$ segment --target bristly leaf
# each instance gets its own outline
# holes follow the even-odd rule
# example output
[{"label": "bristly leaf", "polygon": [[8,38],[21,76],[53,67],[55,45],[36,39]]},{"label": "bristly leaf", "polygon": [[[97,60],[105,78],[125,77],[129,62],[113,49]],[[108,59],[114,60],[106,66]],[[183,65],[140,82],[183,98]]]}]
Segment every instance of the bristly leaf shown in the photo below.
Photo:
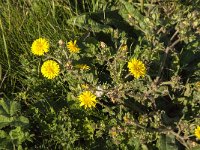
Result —
[{"label": "bristly leaf", "polygon": [[16,114],[16,113],[20,113],[21,108],[19,103],[15,101],[12,101],[10,105],[10,115],[12,116]]},{"label": "bristly leaf", "polygon": [[10,114],[9,104],[10,103],[2,98],[0,100],[0,114],[4,114],[7,113],[5,114]]},{"label": "bristly leaf", "polygon": [[178,146],[177,146],[175,137],[172,135],[166,135],[162,134],[161,136],[160,134],[159,140],[157,142],[157,147],[162,149],[163,150],[178,150]]},{"label": "bristly leaf", "polygon": [[0,129],[1,129],[9,125],[13,120],[14,119],[1,115],[0,116]]}]

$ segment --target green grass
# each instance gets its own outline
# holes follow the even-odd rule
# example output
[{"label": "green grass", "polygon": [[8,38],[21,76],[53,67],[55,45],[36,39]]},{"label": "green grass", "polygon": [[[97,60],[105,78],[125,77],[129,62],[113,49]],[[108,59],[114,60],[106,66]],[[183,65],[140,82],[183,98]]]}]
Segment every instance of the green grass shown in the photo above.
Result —
[{"label": "green grass", "polygon": [[23,74],[20,70],[21,65],[19,61],[20,57],[23,55],[27,57],[33,57],[29,55],[32,42],[37,38],[42,36],[52,40],[50,41],[53,43],[57,43],[61,39],[65,40],[69,38],[73,32],[77,32],[74,28],[70,27],[66,24],[66,20],[76,13],[72,9],[71,5],[68,0],[68,2],[44,1],[32,1],[34,2],[19,0],[21,1],[14,1],[8,0],[0,3],[1,15],[0,21],[1,33],[1,39],[0,45],[1,47],[0,62],[2,66],[2,78],[5,77],[6,79],[11,78],[10,82],[16,78],[20,79]]}]

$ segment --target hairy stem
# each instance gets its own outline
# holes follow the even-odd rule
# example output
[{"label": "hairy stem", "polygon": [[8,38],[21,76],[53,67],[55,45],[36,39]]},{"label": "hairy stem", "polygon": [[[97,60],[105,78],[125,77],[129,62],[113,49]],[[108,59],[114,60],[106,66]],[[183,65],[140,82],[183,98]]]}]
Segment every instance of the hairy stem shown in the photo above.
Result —
[{"label": "hairy stem", "polygon": [[163,60],[161,65],[157,76],[155,80],[155,82],[157,85],[160,79],[161,75],[161,74],[165,66],[166,60],[169,52],[174,46],[180,42],[180,39],[177,39],[177,40],[173,42],[170,46],[167,46],[166,50],[165,48],[165,52]]}]

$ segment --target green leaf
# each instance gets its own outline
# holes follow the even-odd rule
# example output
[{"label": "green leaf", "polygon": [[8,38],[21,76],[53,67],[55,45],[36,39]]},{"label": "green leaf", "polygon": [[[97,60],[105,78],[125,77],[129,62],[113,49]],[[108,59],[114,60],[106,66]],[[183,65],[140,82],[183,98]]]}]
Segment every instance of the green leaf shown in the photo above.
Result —
[{"label": "green leaf", "polygon": [[20,128],[22,127],[16,127],[16,129],[10,131],[9,133],[10,137],[12,140],[16,140],[17,144],[16,142],[17,145],[21,145],[22,143],[25,139],[25,135],[22,129]]},{"label": "green leaf", "polygon": [[20,116],[19,119],[20,122],[24,124],[29,124],[29,122],[28,118],[24,117],[25,116]]},{"label": "green leaf", "polygon": [[2,130],[0,130],[0,139],[5,138],[9,137],[8,136],[6,132]]},{"label": "green leaf", "polygon": [[18,150],[23,150],[22,145],[19,145],[18,148]]},{"label": "green leaf", "polygon": [[106,25],[100,24],[96,22],[92,19],[91,19],[90,15],[94,15],[97,13],[90,13],[86,14],[73,17],[69,19],[68,19],[67,23],[74,26],[78,26],[80,28],[85,29],[89,30],[87,29],[92,29],[93,31],[98,32],[103,31],[101,30],[107,31],[109,30],[110,32],[111,28],[110,27]]},{"label": "green leaf", "polygon": [[20,112],[20,104],[18,102],[14,101],[12,101],[10,105],[10,114],[11,116],[15,115],[19,110]]},{"label": "green leaf", "polygon": [[[130,20],[129,15],[135,19],[137,22],[138,20],[139,25],[143,32],[144,32],[148,31],[145,29],[149,26],[145,23],[145,17],[141,14],[139,10],[134,7],[132,3],[124,1],[125,0],[120,0],[120,1],[125,8],[125,11],[124,9],[120,9],[119,12],[122,16],[127,22],[131,22],[128,20]],[[128,13],[125,13],[126,12]]]},{"label": "green leaf", "polygon": [[191,149],[192,150],[200,150],[200,146],[197,146]]},{"label": "green leaf", "polygon": [[[4,110],[7,114],[10,114],[9,107],[9,105],[7,101],[6,102],[3,98],[1,99],[0,100],[0,107],[1,105],[0,110],[1,115]],[[2,107],[2,108],[1,109],[1,107]]]},{"label": "green leaf", "polygon": [[160,150],[178,150],[178,146],[176,145],[175,136],[171,135],[166,135],[162,134],[161,136],[160,134],[159,140],[158,138],[157,144],[156,144],[159,149]]},{"label": "green leaf", "polygon": [[12,123],[13,126],[21,126],[21,127],[25,126],[29,124],[29,122],[28,118],[27,118],[23,116],[19,116],[21,117],[17,117]]},{"label": "green leaf", "polygon": [[7,126],[12,122],[12,118],[7,117],[2,115],[0,115],[0,129],[1,129],[6,126]]},{"label": "green leaf", "polygon": [[129,144],[132,148],[133,146],[135,150],[140,150],[141,148],[141,143],[138,138],[130,138],[128,142],[128,146]]},{"label": "green leaf", "polygon": [[13,149],[12,145],[9,140],[10,139],[1,139],[0,142],[0,148],[4,150],[5,148],[5,150],[9,149]]}]

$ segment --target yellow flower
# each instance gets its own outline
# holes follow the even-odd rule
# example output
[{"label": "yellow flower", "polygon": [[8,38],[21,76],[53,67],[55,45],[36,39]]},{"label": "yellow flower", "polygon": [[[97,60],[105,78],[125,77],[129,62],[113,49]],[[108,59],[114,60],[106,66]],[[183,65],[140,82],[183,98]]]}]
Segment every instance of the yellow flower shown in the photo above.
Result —
[{"label": "yellow flower", "polygon": [[95,107],[96,103],[97,103],[96,96],[89,91],[84,91],[86,92],[81,93],[78,98],[80,102],[80,106],[84,106],[85,110],[88,106],[88,108]]},{"label": "yellow flower", "polygon": [[194,133],[197,138],[200,139],[200,126],[198,126],[195,130],[195,132]]},{"label": "yellow flower", "polygon": [[140,76],[144,77],[146,73],[146,68],[142,61],[137,60],[137,59],[134,58],[132,59],[128,62],[128,66],[129,70],[133,75],[136,79],[140,78]]},{"label": "yellow flower", "polygon": [[74,67],[84,70],[90,70],[90,67],[88,65],[84,64],[78,64]]},{"label": "yellow flower", "polygon": [[50,60],[48,60],[44,62],[41,68],[41,72],[43,75],[45,77],[49,79],[52,79],[56,77],[57,76],[58,76],[60,70],[59,65],[56,61]]},{"label": "yellow flower", "polygon": [[45,55],[43,54],[49,51],[49,43],[46,39],[42,38],[38,38],[40,39],[37,39],[32,43],[31,50],[34,55],[36,55],[40,56]]},{"label": "yellow flower", "polygon": [[67,43],[67,47],[71,54],[72,53],[77,53],[81,50],[80,49],[76,44],[76,40],[73,42],[71,39],[70,42]]}]

